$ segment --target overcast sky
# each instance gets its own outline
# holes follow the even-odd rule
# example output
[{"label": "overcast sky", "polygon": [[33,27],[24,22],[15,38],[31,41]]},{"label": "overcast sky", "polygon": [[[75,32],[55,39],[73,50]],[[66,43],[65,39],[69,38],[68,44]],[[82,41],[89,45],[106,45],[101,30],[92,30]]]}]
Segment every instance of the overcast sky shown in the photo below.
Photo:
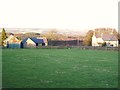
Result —
[{"label": "overcast sky", "polygon": [[118,1],[120,0],[0,0],[0,27],[11,28],[48,28],[67,29],[85,30],[92,29],[102,27],[107,27],[116,28],[117,30],[118,24]]}]

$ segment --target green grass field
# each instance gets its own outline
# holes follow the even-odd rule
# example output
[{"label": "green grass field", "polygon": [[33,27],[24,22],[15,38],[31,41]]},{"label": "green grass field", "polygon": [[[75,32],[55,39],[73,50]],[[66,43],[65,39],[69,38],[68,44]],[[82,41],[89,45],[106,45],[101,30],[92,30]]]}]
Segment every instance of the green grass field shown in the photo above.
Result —
[{"label": "green grass field", "polygon": [[94,50],[90,50],[70,49],[3,49],[2,57],[3,73],[2,72],[3,78],[3,88],[117,88],[118,80],[118,52],[116,51],[104,51],[98,50],[100,51]]}]

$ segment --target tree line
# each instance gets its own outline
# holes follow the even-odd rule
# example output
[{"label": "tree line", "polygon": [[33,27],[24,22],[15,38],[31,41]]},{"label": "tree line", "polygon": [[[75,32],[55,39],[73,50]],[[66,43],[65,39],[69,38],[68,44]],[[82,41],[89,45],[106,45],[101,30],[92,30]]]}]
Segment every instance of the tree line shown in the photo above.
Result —
[{"label": "tree line", "polygon": [[[49,41],[59,40],[63,38],[63,39],[66,38],[73,38],[77,40],[80,39],[84,40],[83,41],[83,45],[86,46],[91,46],[92,44],[92,37],[94,33],[97,34],[103,34],[101,33],[105,34],[109,34],[112,33],[116,35],[119,40],[120,38],[120,33],[117,32],[116,29],[110,28],[97,28],[93,30],[90,30],[87,32],[85,36],[80,36],[82,35],[74,36],[76,35],[72,36],[68,36],[63,34],[60,34],[56,29],[52,29],[45,32],[46,33],[40,33],[42,34],[38,33],[27,33],[22,36],[23,35],[20,36],[19,34],[17,38],[21,40],[25,38],[26,37],[46,37],[48,40]],[[2,45],[3,47],[4,42],[3,41],[7,38],[7,34],[4,28],[2,28],[1,36],[0,41],[1,42],[0,45]]]}]

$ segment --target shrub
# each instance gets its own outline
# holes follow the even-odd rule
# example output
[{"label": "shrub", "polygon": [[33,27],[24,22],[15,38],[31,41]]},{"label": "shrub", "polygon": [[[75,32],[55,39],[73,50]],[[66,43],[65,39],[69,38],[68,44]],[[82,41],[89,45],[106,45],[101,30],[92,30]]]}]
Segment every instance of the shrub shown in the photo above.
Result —
[{"label": "shrub", "polygon": [[102,45],[102,47],[106,46],[106,42],[103,42]]}]

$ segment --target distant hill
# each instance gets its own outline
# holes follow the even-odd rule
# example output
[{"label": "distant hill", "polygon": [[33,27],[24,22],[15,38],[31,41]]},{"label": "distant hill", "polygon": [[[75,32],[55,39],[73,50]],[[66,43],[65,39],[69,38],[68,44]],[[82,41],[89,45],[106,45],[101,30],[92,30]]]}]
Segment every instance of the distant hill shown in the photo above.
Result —
[{"label": "distant hill", "polygon": [[[6,32],[9,33],[24,33],[22,34],[31,32],[38,33],[43,33],[48,31],[51,29],[45,28],[5,28]],[[84,35],[87,33],[85,31],[77,30],[72,30],[68,29],[62,30],[64,29],[60,30],[62,29],[55,29],[59,32],[58,33],[70,35]],[[1,27],[0,29],[1,31]]]}]

